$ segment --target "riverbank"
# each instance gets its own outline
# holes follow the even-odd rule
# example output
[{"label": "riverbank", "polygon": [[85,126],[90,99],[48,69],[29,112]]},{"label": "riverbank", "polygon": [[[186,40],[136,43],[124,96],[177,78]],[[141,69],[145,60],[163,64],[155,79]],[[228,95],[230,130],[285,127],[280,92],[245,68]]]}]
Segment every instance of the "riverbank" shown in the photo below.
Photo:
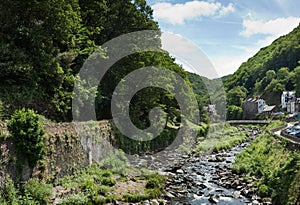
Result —
[{"label": "riverbank", "polygon": [[165,170],[168,176],[165,191],[165,198],[167,198],[169,204],[243,204],[290,204],[292,205],[300,203],[300,159],[300,151],[289,150],[288,144],[281,138],[266,131],[264,132],[255,128],[241,128],[250,131],[249,141],[243,142],[233,148],[211,153],[207,153],[201,156],[183,157],[177,164],[170,169]]},{"label": "riverbank", "polygon": [[[43,173],[35,173],[35,180],[31,181],[28,187],[40,187],[40,190],[48,190],[45,196],[50,204],[66,202],[70,204],[83,197],[86,201],[96,201],[100,203],[153,205],[164,204],[244,204],[272,204],[270,184],[261,181],[261,177],[249,171],[246,165],[260,167],[256,164],[252,165],[251,161],[262,164],[262,160],[277,161],[275,157],[268,159],[259,157],[271,152],[255,154],[256,146],[260,145],[277,152],[276,146],[270,146],[274,141],[262,141],[266,144],[260,144],[263,137],[259,137],[263,132],[260,128],[253,126],[234,127],[222,124],[212,126],[206,138],[199,136],[192,149],[188,150],[181,147],[175,150],[167,149],[155,154],[135,155],[127,155],[128,159],[122,154],[112,154],[100,163],[100,168],[94,165],[69,176],[58,179],[60,175],[49,175],[45,181],[37,179]],[[67,146],[61,142],[61,146],[65,148],[76,148],[69,138],[65,138]],[[278,172],[285,176],[292,176],[292,180],[298,177],[290,173]],[[296,194],[298,185],[295,181],[291,193]],[[93,144],[92,150],[97,150],[98,144]],[[54,181],[51,192],[47,187]],[[276,164],[272,167],[267,167],[264,174],[271,168],[276,168]],[[148,169],[159,174],[154,176]],[[56,173],[61,173],[61,169],[57,169]],[[235,163],[236,155],[239,161]],[[13,188],[10,183],[7,188]],[[78,187],[73,190],[72,186]],[[286,182],[287,186],[291,181]],[[264,190],[267,185],[267,192]],[[288,165],[293,165],[294,161]],[[59,153],[68,153],[62,151]],[[69,136],[64,134],[60,135]]]},{"label": "riverbank", "polygon": [[262,197],[272,197],[272,204],[278,204],[282,205],[287,204],[293,205],[296,204],[300,204],[300,150],[290,149],[289,142],[286,140],[278,136],[265,131],[261,136],[260,136],[247,148],[239,155],[237,157],[233,167],[233,172],[240,174],[246,174],[257,178],[258,193]]},{"label": "riverbank", "polygon": [[187,159],[183,159],[182,166],[173,167],[172,169],[167,170],[169,178],[166,184],[166,196],[170,204],[207,204],[211,203],[224,204],[229,204],[262,203],[261,198],[256,195],[257,188],[254,184],[255,179],[250,178],[245,178],[231,171],[231,167],[234,161],[236,155],[246,148],[250,143],[253,140],[261,134],[261,131],[255,129],[243,128],[239,131],[249,131],[248,141],[243,142],[231,148],[204,154],[199,156],[196,155]]}]

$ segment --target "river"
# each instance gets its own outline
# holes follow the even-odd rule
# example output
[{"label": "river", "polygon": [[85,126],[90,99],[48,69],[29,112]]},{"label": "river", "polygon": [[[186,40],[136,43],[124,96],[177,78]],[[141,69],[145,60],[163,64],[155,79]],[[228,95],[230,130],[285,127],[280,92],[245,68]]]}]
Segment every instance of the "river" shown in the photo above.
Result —
[{"label": "river", "polygon": [[[208,204],[220,204],[218,205],[229,204],[237,205],[242,204],[262,204],[261,198],[256,195],[257,188],[254,184],[255,179],[249,176],[243,177],[232,172],[230,168],[234,161],[236,155],[245,149],[261,132],[260,130],[244,128],[243,129],[249,132],[249,140],[240,144],[239,145],[228,150],[224,150],[217,153],[207,153],[199,156],[193,155],[195,156],[180,155],[176,153],[171,153],[165,152],[165,158],[163,157],[156,158],[152,156],[145,156],[140,158],[140,163],[144,160],[144,165],[147,161],[149,169],[159,170],[159,173],[166,175],[168,179],[165,188],[165,194],[164,198],[167,199],[167,204],[178,205],[189,204],[193,205]],[[264,202],[264,204],[271,204],[270,200]]]}]

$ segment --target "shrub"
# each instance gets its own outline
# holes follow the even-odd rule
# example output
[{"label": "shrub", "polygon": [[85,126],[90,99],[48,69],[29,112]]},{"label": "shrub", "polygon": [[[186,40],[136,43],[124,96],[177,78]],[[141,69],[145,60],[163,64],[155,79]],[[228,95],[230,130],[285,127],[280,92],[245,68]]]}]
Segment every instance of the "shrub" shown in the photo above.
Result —
[{"label": "shrub", "polygon": [[[100,176],[105,177],[111,177],[112,175],[112,173],[108,170],[104,170],[100,172]],[[98,169],[98,171],[99,171],[99,170]]]},{"label": "shrub", "polygon": [[101,184],[108,186],[114,186],[116,183],[117,182],[113,179],[108,177],[103,177],[101,181]]},{"label": "shrub", "polygon": [[2,203],[0,199],[1,204],[5,204],[6,201],[9,204],[16,204],[17,189],[16,189],[12,180],[9,176],[6,176],[4,180],[4,184],[2,188],[1,186],[0,193],[0,198],[2,198]]},{"label": "shrub", "polygon": [[159,179],[153,178],[151,179],[149,179],[146,184],[146,187],[147,189],[160,188],[160,186],[161,186],[159,181],[157,180]]},{"label": "shrub", "polygon": [[89,200],[87,196],[83,193],[77,193],[79,194],[72,195],[68,197],[63,199],[59,204],[60,205],[84,205],[88,204]]},{"label": "shrub", "polygon": [[285,141],[279,139],[275,136],[265,132],[263,134],[254,140],[252,144],[236,157],[233,167],[233,171],[240,173],[246,173],[254,176],[260,180],[257,181],[258,187],[258,194],[262,197],[272,197],[272,201],[275,204],[296,204],[297,198],[294,196],[299,196],[300,191],[299,190],[300,185],[299,181],[300,171],[300,153],[298,150],[292,151],[287,149]]},{"label": "shrub", "polygon": [[38,181],[37,179],[33,179],[33,178],[29,180],[23,187],[25,195],[31,196],[35,201],[39,202],[39,204],[44,205],[42,204],[47,204],[52,192],[52,188],[51,185],[47,184],[43,181]]},{"label": "shrub", "polygon": [[104,168],[109,169],[113,172],[121,175],[124,176],[129,172],[129,167],[128,160],[125,155],[125,153],[121,150],[119,150],[114,153],[110,153],[108,157],[101,161],[101,164]]},{"label": "shrub", "polygon": [[268,196],[269,194],[269,189],[267,185],[263,184],[261,184],[258,189],[258,192],[259,196],[264,197]]},{"label": "shrub", "polygon": [[37,162],[43,158],[45,154],[45,147],[44,142],[45,136],[45,132],[40,122],[40,118],[38,114],[37,114],[32,110],[28,110],[22,109],[20,110],[16,110],[8,123],[8,129],[12,135],[13,141],[15,142],[16,148],[19,152],[19,156],[28,158],[29,165],[32,169],[35,165],[36,167]]},{"label": "shrub", "polygon": [[134,194],[126,193],[123,195],[123,197],[126,202],[129,202],[136,203],[141,201],[147,199],[147,196],[137,193]]}]

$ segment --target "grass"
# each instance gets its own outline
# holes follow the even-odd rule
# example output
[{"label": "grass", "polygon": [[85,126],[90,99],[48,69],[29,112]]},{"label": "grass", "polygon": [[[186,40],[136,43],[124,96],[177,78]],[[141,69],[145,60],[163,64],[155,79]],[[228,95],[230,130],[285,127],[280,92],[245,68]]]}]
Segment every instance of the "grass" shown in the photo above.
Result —
[{"label": "grass", "polygon": [[247,140],[247,132],[241,131],[237,128],[229,125],[227,124],[223,124],[219,125],[215,125],[210,128],[210,131],[205,139],[202,137],[198,138],[199,143],[196,149],[196,152],[199,153],[207,152],[211,151],[216,152],[223,149],[228,149],[235,146],[240,143]]},{"label": "grass", "polygon": [[286,122],[284,121],[276,120],[272,120],[269,125],[265,126],[265,128],[263,129],[269,130],[282,126],[286,124]]},{"label": "grass", "polygon": [[68,194],[63,199],[63,204],[72,204],[75,200],[75,199],[84,194],[85,198],[85,203],[92,204],[101,204],[110,203],[114,201],[119,201],[136,203],[148,199],[156,198],[161,195],[164,189],[165,178],[164,177],[154,173],[142,176],[137,176],[130,178],[123,176],[119,175],[119,173],[113,173],[108,170],[102,170],[99,165],[93,164],[82,171],[77,173],[72,176],[67,176],[58,180],[55,184],[63,187],[67,190],[74,190]]},{"label": "grass", "polygon": [[232,168],[234,172],[242,174],[249,174],[259,179],[258,183],[258,194],[262,197],[271,197],[275,204],[296,204],[297,198],[300,194],[300,183],[299,179],[300,173],[300,151],[291,151],[287,149],[285,141],[280,139],[276,136],[265,132],[260,136],[247,148],[243,152],[237,156]]},{"label": "grass", "polygon": [[156,173],[143,171],[148,174],[146,175],[131,177],[127,176],[125,177],[107,170],[103,170],[100,165],[92,164],[92,165],[85,168],[85,169],[70,176],[66,176],[55,181],[54,184],[48,184],[44,181],[36,178],[32,178],[20,188],[15,187],[11,178],[6,178],[4,188],[0,190],[0,204],[50,204],[50,198],[53,190],[59,189],[59,193],[55,196],[61,199],[60,205],[67,205],[102,204],[118,202],[132,202],[134,203],[149,199],[158,198],[162,193],[164,189],[165,177],[161,176]]}]

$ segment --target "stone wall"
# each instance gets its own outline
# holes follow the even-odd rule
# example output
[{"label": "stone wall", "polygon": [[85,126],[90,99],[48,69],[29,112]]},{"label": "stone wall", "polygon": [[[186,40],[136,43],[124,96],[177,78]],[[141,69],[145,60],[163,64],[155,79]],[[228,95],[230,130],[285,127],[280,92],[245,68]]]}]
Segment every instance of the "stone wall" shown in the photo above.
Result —
[{"label": "stone wall", "polygon": [[[94,161],[98,162],[105,158],[113,148],[111,144],[113,137],[111,133],[111,125],[109,121],[103,121],[99,122],[69,123],[49,123],[43,124],[46,132],[47,138],[45,142],[46,148],[45,167],[44,171],[41,172],[39,168],[31,169],[24,163],[22,175],[22,179],[26,181],[31,175],[42,174],[55,178],[61,177],[65,175],[74,173],[74,171],[82,169]],[[6,144],[9,150],[10,160],[7,166],[6,172],[7,172],[14,178],[16,178],[17,167],[16,166],[16,151],[13,143],[9,137],[0,140],[0,144]],[[3,134],[9,135],[5,123],[0,122],[0,132]]]}]

